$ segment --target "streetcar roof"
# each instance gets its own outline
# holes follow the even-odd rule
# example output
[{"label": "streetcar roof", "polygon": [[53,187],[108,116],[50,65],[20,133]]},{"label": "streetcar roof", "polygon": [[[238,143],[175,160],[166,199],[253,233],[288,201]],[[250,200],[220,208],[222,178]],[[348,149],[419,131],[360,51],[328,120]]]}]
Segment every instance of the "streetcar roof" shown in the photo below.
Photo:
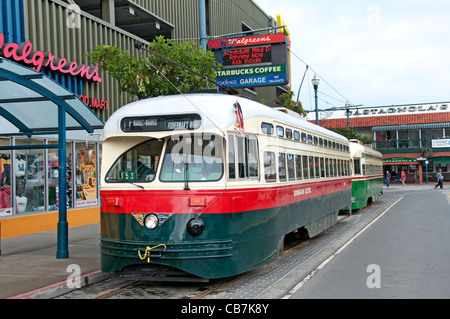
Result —
[{"label": "streetcar roof", "polygon": [[184,95],[177,95],[152,98],[131,103],[121,108],[112,115],[104,126],[104,135],[122,135],[121,124],[122,119],[130,117],[135,117],[168,115],[199,114],[202,118],[202,125],[199,130],[208,131],[224,131],[228,129],[236,123],[236,115],[234,105],[237,101],[240,105],[243,113],[244,121],[254,118],[264,118],[274,120],[299,129],[303,129],[313,133],[324,135],[340,141],[348,143],[346,138],[336,133],[298,118],[248,99],[229,95],[217,94],[188,94]]}]

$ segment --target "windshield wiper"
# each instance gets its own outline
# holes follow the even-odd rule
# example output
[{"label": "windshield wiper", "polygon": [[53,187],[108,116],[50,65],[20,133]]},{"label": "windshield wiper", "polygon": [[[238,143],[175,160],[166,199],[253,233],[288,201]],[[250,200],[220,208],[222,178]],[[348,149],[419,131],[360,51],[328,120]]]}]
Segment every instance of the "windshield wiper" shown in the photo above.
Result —
[{"label": "windshield wiper", "polygon": [[140,188],[143,190],[145,190],[145,187],[142,186],[131,182],[127,182],[130,184]]}]

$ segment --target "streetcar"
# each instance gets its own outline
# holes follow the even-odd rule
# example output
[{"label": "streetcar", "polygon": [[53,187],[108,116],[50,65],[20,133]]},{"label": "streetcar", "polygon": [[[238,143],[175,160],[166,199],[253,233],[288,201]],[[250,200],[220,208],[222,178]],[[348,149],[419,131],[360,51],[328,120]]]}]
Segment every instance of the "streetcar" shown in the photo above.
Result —
[{"label": "streetcar", "polygon": [[352,161],[352,211],[364,208],[376,201],[383,195],[383,159],[381,153],[369,147],[364,146],[359,140],[350,140],[350,150]]},{"label": "streetcar", "polygon": [[276,260],[287,234],[299,232],[315,237],[337,223],[339,211],[351,204],[351,170],[350,143],[345,137],[310,123],[291,111],[284,109],[274,109],[242,97],[218,94],[188,94],[183,95],[159,97],[135,102],[121,108],[111,116],[104,127],[101,188],[101,268],[103,272],[112,273],[133,267],[165,267],[205,279],[215,279],[236,276]]}]

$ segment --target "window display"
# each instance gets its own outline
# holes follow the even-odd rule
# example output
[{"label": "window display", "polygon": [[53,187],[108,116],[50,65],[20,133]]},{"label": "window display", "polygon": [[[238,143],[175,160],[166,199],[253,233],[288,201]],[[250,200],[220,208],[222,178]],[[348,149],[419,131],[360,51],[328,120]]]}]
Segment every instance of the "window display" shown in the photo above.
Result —
[{"label": "window display", "polygon": [[[58,149],[43,150],[39,149],[23,149],[25,150],[6,151],[0,152],[0,218],[24,214],[55,211],[59,210],[59,172]],[[68,142],[66,146],[67,154],[66,160],[67,164],[67,209],[94,206],[99,205],[98,196],[97,177],[99,144],[95,143],[86,144],[86,142]],[[49,144],[57,144],[57,141],[33,138],[0,138],[0,146],[25,146]]]}]

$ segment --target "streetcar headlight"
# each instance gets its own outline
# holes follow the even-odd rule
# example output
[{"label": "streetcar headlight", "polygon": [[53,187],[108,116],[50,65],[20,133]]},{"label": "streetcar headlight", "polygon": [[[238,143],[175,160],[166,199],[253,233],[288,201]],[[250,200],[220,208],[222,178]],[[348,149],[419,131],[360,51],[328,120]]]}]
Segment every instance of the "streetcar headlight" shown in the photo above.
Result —
[{"label": "streetcar headlight", "polygon": [[159,220],[157,216],[153,214],[152,214],[145,216],[144,223],[145,227],[150,230],[153,230],[157,228],[159,224]]},{"label": "streetcar headlight", "polygon": [[203,233],[205,226],[203,220],[199,218],[195,218],[191,220],[190,220],[187,225],[187,229],[190,234],[194,236],[199,236]]}]

